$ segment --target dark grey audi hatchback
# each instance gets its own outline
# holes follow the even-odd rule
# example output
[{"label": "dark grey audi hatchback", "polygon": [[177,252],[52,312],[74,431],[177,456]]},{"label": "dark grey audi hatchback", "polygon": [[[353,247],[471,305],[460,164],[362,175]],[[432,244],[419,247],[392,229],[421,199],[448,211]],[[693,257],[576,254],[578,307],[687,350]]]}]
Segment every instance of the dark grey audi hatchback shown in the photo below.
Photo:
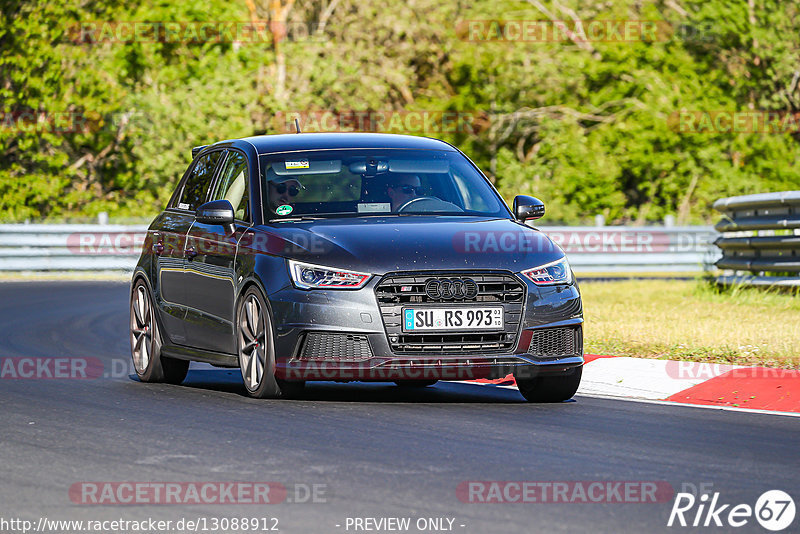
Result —
[{"label": "dark grey audi hatchback", "polygon": [[563,251],[541,232],[523,223],[544,215],[544,204],[533,197],[517,196],[511,211],[483,173],[459,149],[435,139],[399,135],[338,133],[275,135],[230,140],[192,149],[193,159],[164,211],[149,226],[144,248],[132,277],[130,337],[134,366],[141,381],[181,383],[191,360],[240,369],[248,395],[260,398],[298,395],[307,381],[384,381],[407,387],[425,387],[441,380],[494,379],[513,374],[522,395],[531,402],[557,402],[572,398],[579,385],[583,366],[582,305],[578,287]]}]

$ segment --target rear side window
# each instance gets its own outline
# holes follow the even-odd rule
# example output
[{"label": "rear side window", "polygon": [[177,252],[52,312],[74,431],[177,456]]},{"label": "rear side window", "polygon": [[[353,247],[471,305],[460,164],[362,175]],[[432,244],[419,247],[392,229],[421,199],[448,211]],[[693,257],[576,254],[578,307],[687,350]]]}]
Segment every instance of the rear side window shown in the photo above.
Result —
[{"label": "rear side window", "polygon": [[180,209],[195,211],[199,205],[203,204],[208,197],[208,193],[214,174],[215,169],[223,152],[217,151],[205,155],[200,158],[187,179],[177,207]]}]

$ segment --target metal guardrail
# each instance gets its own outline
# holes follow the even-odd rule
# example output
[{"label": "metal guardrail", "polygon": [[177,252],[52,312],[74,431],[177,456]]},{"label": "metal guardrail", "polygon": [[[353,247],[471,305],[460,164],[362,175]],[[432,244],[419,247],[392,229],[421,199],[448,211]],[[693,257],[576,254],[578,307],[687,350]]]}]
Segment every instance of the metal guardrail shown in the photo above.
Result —
[{"label": "metal guardrail", "polygon": [[[717,234],[712,227],[616,227],[612,226],[590,227],[539,227],[564,249],[576,273],[607,272],[700,272],[717,259],[718,251],[712,244]],[[0,271],[133,271],[146,235],[146,225],[75,224],[63,225],[32,224],[0,224]]]},{"label": "metal guardrail", "polygon": [[141,248],[146,235],[146,226],[99,225],[81,224],[59,225],[37,224],[0,224],[0,271],[132,271],[141,252]]},{"label": "metal guardrail", "polygon": [[574,270],[578,273],[607,272],[637,272],[698,273],[710,268],[719,256],[719,251],[712,245],[718,233],[710,226],[663,227],[659,226],[605,226],[595,227],[542,226],[538,227],[564,249]]},{"label": "metal guardrail", "polygon": [[783,192],[758,194],[720,199],[713,204],[713,208],[723,213],[724,218],[714,226],[723,235],[714,242],[722,250],[722,256],[715,265],[724,272],[716,280],[721,285],[739,284],[761,286],[800,286],[800,191]]}]

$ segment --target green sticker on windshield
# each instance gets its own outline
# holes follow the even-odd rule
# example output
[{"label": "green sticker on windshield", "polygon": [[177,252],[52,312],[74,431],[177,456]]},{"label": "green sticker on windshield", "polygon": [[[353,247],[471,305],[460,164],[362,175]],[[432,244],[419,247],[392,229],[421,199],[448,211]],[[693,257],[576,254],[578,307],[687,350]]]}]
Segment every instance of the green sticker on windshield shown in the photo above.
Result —
[{"label": "green sticker on windshield", "polygon": [[290,205],[282,205],[276,208],[276,214],[282,216],[288,215],[293,211],[293,207]]}]

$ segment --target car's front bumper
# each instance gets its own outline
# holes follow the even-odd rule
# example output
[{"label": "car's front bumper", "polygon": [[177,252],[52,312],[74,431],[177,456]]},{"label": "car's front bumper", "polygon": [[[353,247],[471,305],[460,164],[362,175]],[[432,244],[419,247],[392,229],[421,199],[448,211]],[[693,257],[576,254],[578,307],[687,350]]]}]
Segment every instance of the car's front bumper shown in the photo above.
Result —
[{"label": "car's front bumper", "polygon": [[[276,377],[289,380],[393,381],[398,380],[461,380],[501,378],[512,373],[518,377],[560,372],[583,365],[582,309],[580,295],[576,284],[542,288],[526,282],[527,293],[518,332],[511,350],[449,350],[443,345],[441,350],[428,350],[418,353],[396,353],[392,348],[375,291],[378,280],[373,280],[365,288],[355,291],[315,290],[301,290],[288,286],[268,296],[275,326]],[[535,332],[566,330],[574,333],[574,342],[564,354],[543,354],[530,353]],[[326,339],[321,346],[336,350],[321,350],[309,355],[306,343],[310,334]],[[328,341],[345,336],[349,345],[337,348]]]},{"label": "car's front bumper", "polygon": [[291,360],[277,363],[276,377],[288,380],[377,381],[425,380],[468,380],[501,378],[513,373],[517,378],[538,376],[544,374],[559,373],[583,365],[584,359],[579,355],[544,361],[534,358],[527,354],[509,355],[460,357],[392,358],[374,358],[360,362]]}]

